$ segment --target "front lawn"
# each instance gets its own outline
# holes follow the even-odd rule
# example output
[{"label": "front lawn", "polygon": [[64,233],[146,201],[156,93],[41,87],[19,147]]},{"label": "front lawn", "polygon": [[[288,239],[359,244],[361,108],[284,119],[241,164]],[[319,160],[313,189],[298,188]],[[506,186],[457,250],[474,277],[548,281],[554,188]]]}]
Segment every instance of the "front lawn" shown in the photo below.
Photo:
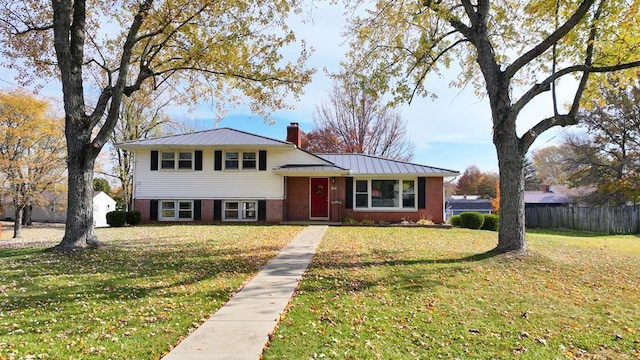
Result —
[{"label": "front lawn", "polygon": [[28,246],[20,246],[20,240],[0,240],[0,359],[158,359],[229,299],[233,292],[254,275],[301,231],[303,227],[263,226],[150,226],[98,229],[99,238],[109,244],[109,248],[70,255],[63,255],[46,252],[42,244],[51,244],[51,239],[43,240],[35,239],[25,240]]},{"label": "front lawn", "polygon": [[401,228],[345,228],[329,229],[301,286],[264,355],[265,359],[301,359],[318,358],[341,359],[467,359],[471,358],[484,359],[639,359],[640,355],[640,239],[634,236],[593,236],[548,232],[528,232],[528,242],[532,255],[525,257],[481,255],[496,245],[496,233],[484,231]]}]

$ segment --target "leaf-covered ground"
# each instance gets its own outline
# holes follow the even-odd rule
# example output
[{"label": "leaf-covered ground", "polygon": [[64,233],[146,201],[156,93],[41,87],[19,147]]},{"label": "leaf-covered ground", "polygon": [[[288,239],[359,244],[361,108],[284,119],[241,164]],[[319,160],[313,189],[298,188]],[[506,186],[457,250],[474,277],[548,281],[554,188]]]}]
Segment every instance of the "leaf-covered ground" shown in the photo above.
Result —
[{"label": "leaf-covered ground", "polygon": [[158,359],[229,299],[232,294],[255,274],[301,231],[302,227],[264,226],[151,226],[96,230],[100,238],[110,245],[105,249],[87,251],[72,255],[63,255],[47,252],[43,246],[52,240],[0,240],[0,359]]},{"label": "leaf-covered ground", "polygon": [[510,359],[640,359],[640,238],[633,236],[590,236],[562,233],[527,233],[531,255],[526,257],[481,255],[494,247],[497,241],[495,232],[461,230],[438,230],[418,228],[344,228],[329,229],[299,290],[264,355],[265,359],[301,359],[318,358],[341,359]]}]

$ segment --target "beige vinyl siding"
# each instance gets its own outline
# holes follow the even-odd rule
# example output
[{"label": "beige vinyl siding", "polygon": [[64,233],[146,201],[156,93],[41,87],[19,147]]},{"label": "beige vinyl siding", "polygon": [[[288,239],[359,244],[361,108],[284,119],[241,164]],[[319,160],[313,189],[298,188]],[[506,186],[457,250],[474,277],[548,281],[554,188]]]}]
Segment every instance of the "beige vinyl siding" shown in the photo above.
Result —
[{"label": "beige vinyl siding", "polygon": [[[151,149],[136,150],[135,157],[134,198],[143,199],[236,199],[240,198],[263,199],[283,199],[284,183],[283,177],[272,172],[273,168],[288,164],[302,163],[309,164],[324,162],[320,159],[294,148],[270,148],[214,148],[192,149],[203,151],[203,171],[185,170],[150,170],[150,159]],[[214,171],[214,150],[231,151],[250,151],[267,150],[267,171],[251,170],[230,170]],[[165,151],[186,151],[191,149],[165,149],[159,148],[152,150]]]}]

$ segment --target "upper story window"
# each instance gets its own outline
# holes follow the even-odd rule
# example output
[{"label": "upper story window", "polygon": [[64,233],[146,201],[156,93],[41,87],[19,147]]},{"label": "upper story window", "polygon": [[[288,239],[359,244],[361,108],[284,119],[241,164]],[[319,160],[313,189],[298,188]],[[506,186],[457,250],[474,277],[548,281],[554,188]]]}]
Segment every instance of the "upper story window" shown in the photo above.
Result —
[{"label": "upper story window", "polygon": [[237,152],[226,152],[225,155],[225,169],[239,169],[239,153]]},{"label": "upper story window", "polygon": [[193,153],[180,151],[181,152],[161,152],[161,169],[176,169],[176,163],[177,165],[177,169],[193,169]]},{"label": "upper story window", "polygon": [[161,155],[161,168],[164,169],[174,169],[175,167],[175,152],[162,152]]},{"label": "upper story window", "polygon": [[202,164],[203,154],[203,150],[181,151],[167,151],[151,150],[150,155],[150,170],[155,171],[160,169],[165,170],[192,170],[199,171],[203,170]]},{"label": "upper story window", "polygon": [[243,152],[243,157],[242,168],[245,169],[256,169],[256,153],[254,152]]},{"label": "upper story window", "polygon": [[193,154],[190,152],[179,152],[178,168],[181,169],[192,169],[193,158]]},{"label": "upper story window", "polygon": [[255,170],[257,167],[257,159],[256,152],[246,152],[230,151],[225,153],[225,170],[238,170],[242,169],[247,170]]},{"label": "upper story window", "polygon": [[416,209],[415,192],[415,180],[383,179],[371,179],[369,180],[355,180],[355,190],[354,194],[355,200],[355,208],[362,209],[385,208],[390,209],[394,208],[401,209]]}]

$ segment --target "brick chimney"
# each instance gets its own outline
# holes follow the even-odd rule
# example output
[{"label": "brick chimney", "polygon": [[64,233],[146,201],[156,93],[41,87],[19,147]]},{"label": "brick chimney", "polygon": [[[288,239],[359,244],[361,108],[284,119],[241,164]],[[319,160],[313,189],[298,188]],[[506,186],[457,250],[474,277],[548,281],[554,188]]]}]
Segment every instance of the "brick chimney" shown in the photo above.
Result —
[{"label": "brick chimney", "polygon": [[287,128],[287,136],[286,140],[294,144],[298,147],[301,147],[302,141],[302,132],[301,132],[297,122],[291,122],[289,126]]},{"label": "brick chimney", "polygon": [[540,191],[543,192],[547,193],[550,192],[550,186],[548,185],[543,185],[545,184],[541,185],[540,186]]}]

